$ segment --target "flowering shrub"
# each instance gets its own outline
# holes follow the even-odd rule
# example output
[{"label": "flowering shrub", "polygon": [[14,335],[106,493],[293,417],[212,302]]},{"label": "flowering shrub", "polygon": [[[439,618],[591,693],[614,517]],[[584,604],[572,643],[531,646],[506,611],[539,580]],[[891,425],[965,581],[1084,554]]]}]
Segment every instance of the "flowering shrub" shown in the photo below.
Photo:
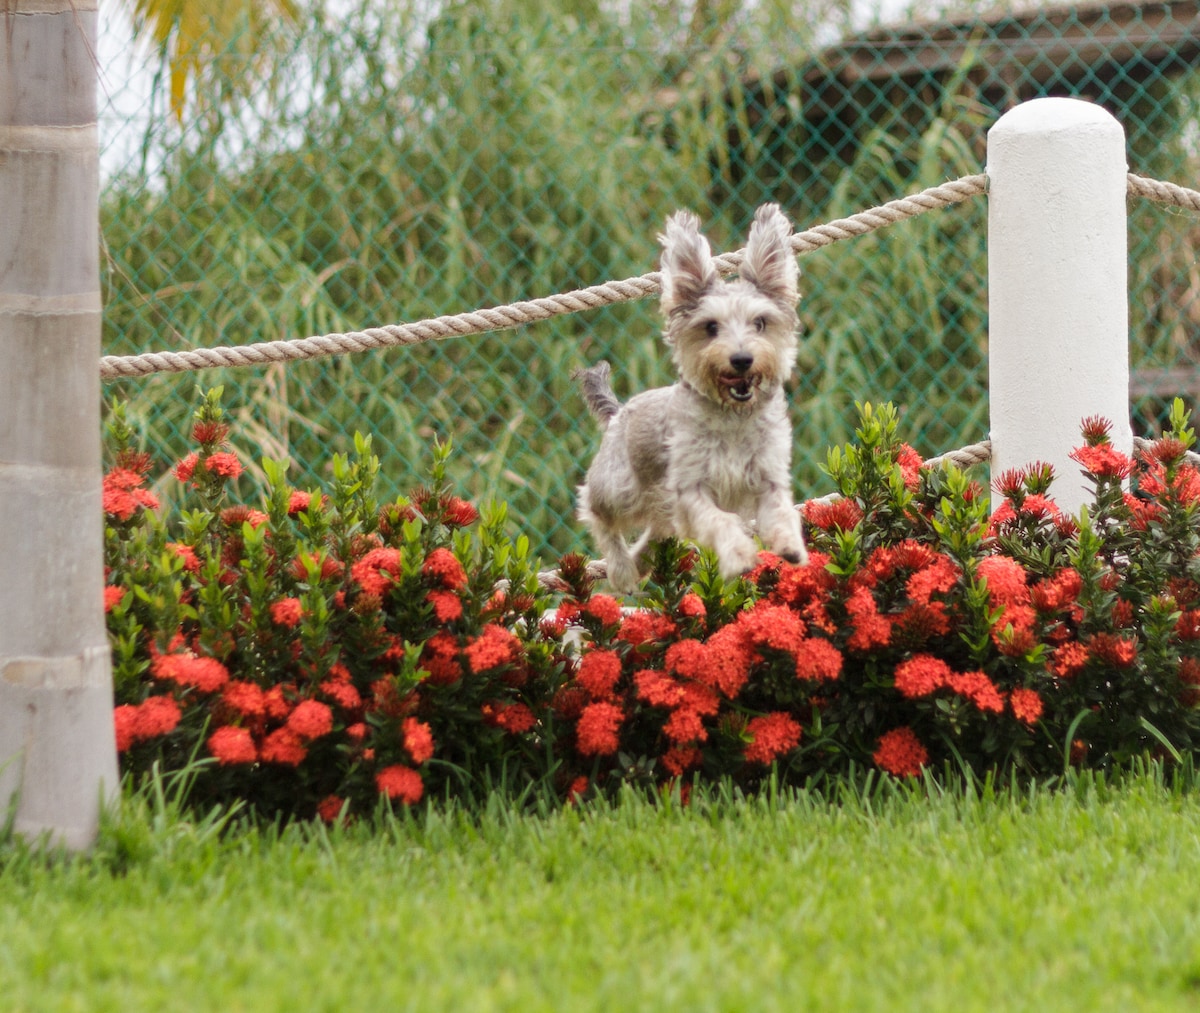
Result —
[{"label": "flowering shrub", "polygon": [[528,560],[526,541],[503,538],[504,508],[480,513],[444,487],[445,448],[435,448],[431,484],[406,499],[380,505],[372,493],[378,466],[367,437],[356,437],[354,456],[334,456],[332,486],[327,492],[289,488],[283,463],[264,461],[267,497],[259,509],[231,501],[242,464],[229,448],[219,388],[204,395],[191,433],[198,449],[176,464],[166,482],[178,484],[184,505],[171,527],[155,512],[159,500],[144,486],[151,462],[135,450],[121,405],[113,406],[107,431],[114,464],[105,483],[108,628],[113,646],[117,741],[123,767],[138,776],[157,763],[168,769],[198,766],[193,798],[199,802],[243,799],[262,812],[333,817],[371,811],[382,797],[410,805],[425,796],[485,785],[489,778],[538,779],[546,768],[549,702],[563,680],[567,662],[560,642],[542,637],[539,621],[548,601]]},{"label": "flowering shrub", "polygon": [[1200,718],[1200,473],[1187,456],[1195,437],[1177,403],[1168,433],[1135,461],[1111,445],[1104,420],[1087,419],[1075,458],[1094,486],[1094,506],[1073,518],[1055,506],[1050,467],[1038,463],[997,478],[1000,507],[992,513],[988,492],[954,468],[929,470],[898,436],[895,411],[862,406],[855,443],[829,452],[828,469],[841,497],[804,505],[811,561],[799,567],[765,553],[747,578],[723,583],[710,556],[669,540],[652,548],[647,584],[634,609],[596,588],[582,556],[564,557],[553,581],[539,583],[523,538],[505,538],[502,506],[479,513],[445,487],[446,448],[435,448],[430,487],[383,506],[371,494],[378,464],[362,436],[352,457],[335,456],[330,490],[291,490],[282,463],[262,462],[269,489],[260,509],[229,502],[242,464],[229,452],[219,390],[204,395],[192,434],[198,448],[172,470],[187,503],[169,530],[118,405],[108,427],[115,462],[105,481],[109,627],[113,643],[118,745],[127,771],[199,762],[197,801],[245,799],[262,811],[325,817],[500,785],[552,784],[566,800],[628,782],[687,791],[694,778],[731,778],[751,789],[770,773],[793,783],[873,768],[900,779],[928,770],[1017,778],[1053,778],[1069,765],[1116,766],[1148,752],[1173,760],[1196,749]]}]

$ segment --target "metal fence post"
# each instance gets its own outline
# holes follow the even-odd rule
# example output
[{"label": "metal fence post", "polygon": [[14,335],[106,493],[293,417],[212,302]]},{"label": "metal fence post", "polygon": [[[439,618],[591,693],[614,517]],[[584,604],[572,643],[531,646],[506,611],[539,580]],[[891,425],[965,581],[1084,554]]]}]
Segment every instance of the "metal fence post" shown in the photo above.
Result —
[{"label": "metal fence post", "polygon": [[100,316],[95,42],[98,0],[11,0],[0,8],[0,356],[0,654],[0,820],[12,813],[17,832],[81,850],[95,838],[102,799],[116,795],[118,783],[113,723],[111,661],[102,608],[103,575],[99,388]]},{"label": "metal fence post", "polygon": [[1088,487],[1069,451],[1080,444],[1080,421],[1095,414],[1111,420],[1113,445],[1127,453],[1132,452],[1129,400],[1126,173],[1125,134],[1117,119],[1098,106],[1077,99],[1045,98],[1020,104],[999,119],[988,134],[989,217],[988,232],[990,420],[993,476],[1038,460],[1052,464],[1058,477],[1052,491],[1061,508],[1074,511],[1088,500]]}]

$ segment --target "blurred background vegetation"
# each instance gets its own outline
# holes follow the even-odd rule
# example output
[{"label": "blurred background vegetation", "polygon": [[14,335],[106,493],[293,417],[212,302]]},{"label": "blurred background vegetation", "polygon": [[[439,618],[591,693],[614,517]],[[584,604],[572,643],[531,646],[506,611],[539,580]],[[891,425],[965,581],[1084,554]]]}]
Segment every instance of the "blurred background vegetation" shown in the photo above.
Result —
[{"label": "blurred background vegetation", "polygon": [[[1126,127],[1131,171],[1190,185],[1197,177],[1200,24],[1194,3],[1033,6],[1026,13],[974,5],[895,11],[891,20],[847,0],[666,0],[614,3],[603,0],[127,0],[152,85],[135,116],[102,109],[105,353],[115,355],[294,338],[455,313],[641,274],[657,268],[656,232],[678,206],[698,211],[717,249],[736,249],[759,202],[777,200],[801,229],[983,169],[987,127],[1014,102],[1042,95],[1076,95],[1104,104]],[[621,397],[671,380],[655,303],[650,299],[501,333],[286,366],[167,375],[109,383],[163,468],[186,452],[195,388],[224,384],[242,459],[289,458],[297,487],[319,482],[358,430],[375,434],[388,493],[410,490],[428,463],[432,438],[454,439],[453,478],[466,496],[507,500],[514,523],[544,557],[588,546],[573,518],[574,490],[599,439],[568,377],[573,367],[608,357]],[[987,437],[986,201],[981,198],[804,257],[800,367],[790,388],[798,497],[829,491],[820,469],[826,448],[849,437],[855,400],[895,401],[908,439],[926,456]],[[1135,201],[1130,216],[1131,328],[1135,432],[1158,425],[1168,399],[1200,387],[1200,273],[1194,217]]]}]

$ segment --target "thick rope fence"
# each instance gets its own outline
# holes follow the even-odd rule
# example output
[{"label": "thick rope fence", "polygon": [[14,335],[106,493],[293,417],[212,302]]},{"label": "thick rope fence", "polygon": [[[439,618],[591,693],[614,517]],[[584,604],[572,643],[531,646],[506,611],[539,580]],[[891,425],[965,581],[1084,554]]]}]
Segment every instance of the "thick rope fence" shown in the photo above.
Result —
[{"label": "thick rope fence", "polygon": [[[162,372],[182,372],[207,368],[245,367],[278,362],[291,362],[492,332],[650,296],[661,290],[661,273],[652,273],[537,299],[415,322],[305,338],[176,352],[155,352],[132,356],[105,356],[100,361],[101,380],[143,377]],[[987,175],[976,173],[792,235],[792,250],[799,255],[813,252],[839,241],[862,236],[932,210],[947,207],[987,192]],[[1200,213],[1200,192],[1167,182],[1131,174],[1127,174],[1128,195]],[[927,459],[924,466],[933,468],[948,464],[964,469],[991,461],[991,441],[983,441]],[[736,271],[744,257],[743,249],[713,257],[718,270],[725,275]],[[1134,451],[1143,454],[1152,442],[1135,436]],[[557,578],[556,570],[538,574],[544,584],[552,585]],[[604,561],[590,563],[595,577],[605,575]],[[835,492],[812,502],[830,502],[841,497]],[[1200,467],[1200,454],[1188,452],[1189,462]]]},{"label": "thick rope fence", "polygon": [[[175,352],[154,352],[131,356],[105,356],[100,361],[101,380],[220,367],[241,367],[302,360],[488,333],[647,297],[661,291],[661,274],[653,272],[635,278],[609,282],[579,290],[493,308],[433,318],[422,321],[305,338]],[[987,176],[980,174],[962,178],[793,235],[790,240],[796,254],[809,253],[844,239],[857,237],[938,208],[946,207],[986,192]],[[726,275],[737,270],[745,254],[741,250],[713,257],[717,269]]]},{"label": "thick rope fence", "polygon": [[[388,325],[356,331],[236,346],[101,357],[100,376],[103,381],[212,368],[246,367],[281,362],[292,362],[493,332],[650,296],[661,290],[661,274],[653,273],[532,300],[404,324]],[[842,240],[858,237],[939,208],[947,207],[987,192],[987,175],[976,173],[798,233],[790,238],[795,254],[807,254]],[[1200,213],[1200,192],[1170,183],[1128,174],[1129,194]],[[733,273],[745,255],[741,250],[714,257],[719,272]]]}]

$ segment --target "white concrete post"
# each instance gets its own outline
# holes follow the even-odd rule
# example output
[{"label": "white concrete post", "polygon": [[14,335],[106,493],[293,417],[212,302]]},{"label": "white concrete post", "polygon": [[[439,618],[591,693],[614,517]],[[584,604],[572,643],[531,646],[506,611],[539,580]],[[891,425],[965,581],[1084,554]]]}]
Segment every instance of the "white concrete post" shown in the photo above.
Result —
[{"label": "white concrete post", "polygon": [[16,830],[79,850],[90,845],[96,834],[102,797],[114,798],[119,789],[112,710],[111,656],[103,618],[103,524],[101,486],[99,353],[101,332],[99,264],[95,38],[98,0],[6,0],[0,3],[0,648],[0,822],[13,806]]},{"label": "white concrete post", "polygon": [[1095,414],[1111,420],[1113,445],[1127,453],[1133,452],[1129,415],[1126,168],[1124,132],[1116,118],[1098,106],[1077,99],[1045,98],[1026,102],[1003,115],[989,132],[987,150],[989,185],[989,375],[993,475],[1037,461],[1049,462],[1055,469],[1054,497],[1062,508],[1075,512],[1088,498],[1087,485],[1068,453],[1081,443],[1080,421]]}]

